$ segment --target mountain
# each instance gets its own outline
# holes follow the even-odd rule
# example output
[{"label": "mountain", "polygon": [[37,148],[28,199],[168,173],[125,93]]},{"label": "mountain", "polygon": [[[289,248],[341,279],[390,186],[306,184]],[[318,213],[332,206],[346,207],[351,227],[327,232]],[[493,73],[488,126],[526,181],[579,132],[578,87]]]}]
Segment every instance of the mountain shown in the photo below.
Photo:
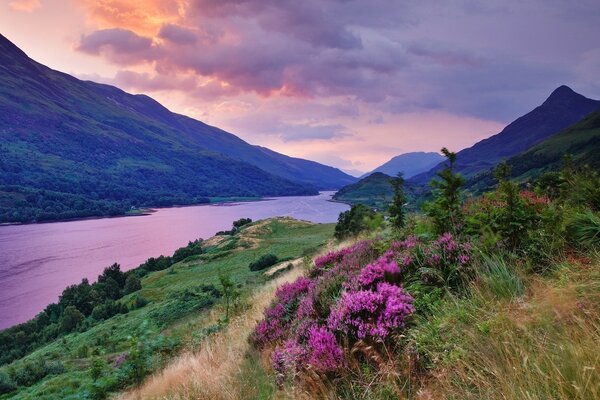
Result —
[{"label": "mountain", "polygon": [[[589,99],[575,92],[567,86],[559,86],[547,99],[544,103],[528,113],[512,122],[499,133],[481,141],[469,148],[457,152],[457,171],[468,177],[472,176],[479,172],[485,171],[494,166],[503,159],[507,159],[527,150],[538,143],[561,130],[573,124],[592,112],[600,109],[600,101]],[[427,172],[414,176],[410,181],[421,184],[425,184],[431,180],[439,170],[443,169],[444,163],[440,163]]]},{"label": "mountain", "polygon": [[374,173],[379,172],[392,176],[396,176],[400,172],[402,172],[405,179],[408,179],[418,174],[428,171],[445,159],[439,153],[433,152],[411,152],[396,156],[391,159],[371,172],[364,175],[360,178],[366,177]]},{"label": "mountain", "polygon": [[[512,168],[512,176],[516,181],[523,182],[536,178],[546,171],[557,170],[561,168],[563,163],[563,157],[567,154],[571,155],[575,165],[587,165],[596,171],[600,171],[600,110],[589,115],[576,123],[539,143],[528,150],[507,160]],[[480,192],[493,186],[495,182],[492,169],[471,178],[467,183],[467,187],[474,192]]]},{"label": "mountain", "polygon": [[[392,200],[394,193],[390,181],[392,177],[381,172],[376,172],[362,179],[355,183],[346,186],[340,189],[333,197],[334,200],[341,201],[350,204],[363,204],[369,207],[381,210],[386,210],[389,206]],[[417,187],[413,184],[409,182],[405,182],[404,189],[410,208],[416,208],[417,204],[413,203],[416,199]]]},{"label": "mountain", "polygon": [[337,192],[333,197],[333,199],[351,204],[363,204],[373,208],[377,208],[381,209],[386,208],[393,195],[392,187],[390,184],[390,176],[380,172],[376,172],[362,179],[357,182],[344,187]]},{"label": "mountain", "polygon": [[173,113],[148,96],[129,94],[115,87],[77,79],[37,63],[0,34],[0,222],[45,220],[77,217],[121,214],[132,207],[163,206],[203,202],[214,196],[241,196],[300,195],[313,194],[322,189],[335,189],[357,180],[337,169],[310,161],[289,157],[262,147],[250,145],[236,136],[188,117]]}]

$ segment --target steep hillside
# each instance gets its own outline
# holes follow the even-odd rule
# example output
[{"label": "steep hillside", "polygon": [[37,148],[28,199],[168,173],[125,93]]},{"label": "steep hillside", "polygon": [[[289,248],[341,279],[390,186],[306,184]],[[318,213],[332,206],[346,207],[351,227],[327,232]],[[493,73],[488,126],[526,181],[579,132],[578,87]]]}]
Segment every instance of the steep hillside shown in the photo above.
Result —
[{"label": "steep hillside", "polygon": [[371,172],[364,175],[360,178],[366,177],[376,172],[380,172],[391,176],[395,176],[400,172],[402,172],[405,179],[408,179],[418,174],[428,171],[442,161],[443,161],[443,156],[435,152],[412,152],[403,154],[397,156],[375,169]]},{"label": "steep hillside", "polygon": [[250,196],[314,194],[319,189],[335,189],[356,180],[336,169],[308,161],[288,157],[248,143],[231,134],[184,116],[172,113],[148,96],[128,94],[115,87],[82,81],[63,73],[52,70],[34,61],[0,34],[0,222],[41,220],[99,215],[121,214],[133,207],[196,203],[206,201],[209,196]]},{"label": "steep hillside", "polygon": [[[509,158],[525,151],[550,136],[580,120],[590,113],[600,109],[600,101],[589,99],[575,92],[567,86],[562,86],[553,91],[543,104],[511,123],[499,133],[457,153],[457,171],[468,177],[486,170],[495,165],[503,159]],[[430,181],[438,171],[443,168],[443,162],[429,171],[411,178],[414,183],[424,184]]]},{"label": "steep hillside", "polygon": [[[523,182],[529,179],[534,178],[549,170],[557,170],[561,168],[563,157],[567,154],[572,155],[574,164],[579,165],[586,164],[596,170],[600,170],[600,111],[596,111],[580,121],[545,140],[526,151],[507,160],[512,167],[512,176],[518,181]],[[474,177],[467,182],[467,187],[476,192],[484,190],[494,185],[493,172],[489,170]]]}]

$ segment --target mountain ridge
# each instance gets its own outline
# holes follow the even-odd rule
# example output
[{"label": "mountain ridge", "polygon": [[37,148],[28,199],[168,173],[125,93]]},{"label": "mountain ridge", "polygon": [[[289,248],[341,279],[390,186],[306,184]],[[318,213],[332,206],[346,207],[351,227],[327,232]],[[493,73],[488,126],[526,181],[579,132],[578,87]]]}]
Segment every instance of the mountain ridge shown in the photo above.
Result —
[{"label": "mountain ridge", "polygon": [[[508,124],[501,132],[478,142],[472,146],[457,152],[456,170],[468,177],[491,168],[503,159],[508,158],[525,151],[546,138],[575,123],[594,111],[600,109],[600,101],[591,99],[577,93],[565,85],[561,85],[553,91],[547,99],[539,106]],[[409,180],[418,184],[427,184],[444,165],[443,161],[427,172],[415,176]]]},{"label": "mountain ridge", "polygon": [[291,157],[247,143],[235,135],[180,114],[173,113],[149,96],[129,94],[117,87],[78,79],[65,73],[53,70],[29,58],[22,50],[0,34],[0,150],[4,159],[0,162],[0,222],[15,222],[122,214],[131,207],[158,206],[204,202],[211,196],[241,196],[248,197],[315,194],[318,190],[335,189],[357,180],[337,169],[310,161]]},{"label": "mountain ridge", "polygon": [[394,157],[385,163],[376,168],[370,172],[362,175],[360,178],[364,178],[374,173],[379,172],[392,176],[396,176],[398,172],[402,172],[405,179],[408,179],[420,173],[425,172],[443,160],[443,156],[436,152],[424,152],[410,152],[401,154]]}]

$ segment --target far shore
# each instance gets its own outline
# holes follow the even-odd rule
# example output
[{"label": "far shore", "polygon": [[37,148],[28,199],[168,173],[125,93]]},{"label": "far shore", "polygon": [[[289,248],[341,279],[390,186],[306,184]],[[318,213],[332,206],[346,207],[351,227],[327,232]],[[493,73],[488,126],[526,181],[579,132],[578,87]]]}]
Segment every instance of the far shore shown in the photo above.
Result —
[{"label": "far shore", "polygon": [[[274,196],[270,197],[244,198],[233,198],[229,199],[225,198],[218,198],[214,202],[179,205],[175,205],[158,207],[150,207],[137,209],[124,214],[109,216],[94,216],[75,218],[57,219],[44,221],[22,222],[10,222],[0,223],[0,227],[5,226],[24,225],[43,224],[80,221],[117,218],[148,216],[162,209],[207,206],[222,206],[233,205],[237,203],[255,202],[264,201],[269,201],[277,197],[295,197],[293,196]],[[332,199],[326,201],[350,205],[352,204],[346,202]],[[327,192],[326,190],[319,193]],[[308,196],[315,196],[313,195],[305,195]]]}]

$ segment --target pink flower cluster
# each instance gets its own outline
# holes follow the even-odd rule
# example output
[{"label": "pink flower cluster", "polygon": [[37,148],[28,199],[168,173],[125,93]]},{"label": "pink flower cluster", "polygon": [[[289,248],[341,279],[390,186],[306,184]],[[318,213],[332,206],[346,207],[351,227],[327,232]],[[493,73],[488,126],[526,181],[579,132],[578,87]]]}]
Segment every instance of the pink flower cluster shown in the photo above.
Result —
[{"label": "pink flower cluster", "polygon": [[315,266],[308,274],[312,277],[316,277],[328,270],[337,266],[354,267],[360,268],[362,263],[366,262],[365,260],[373,257],[373,252],[372,241],[361,241],[351,246],[334,252],[330,252],[322,256],[318,257],[314,260]]},{"label": "pink flower cluster", "polygon": [[264,319],[258,323],[254,333],[251,337],[251,341],[259,348],[267,344],[281,340],[286,336],[301,299],[306,294],[313,283],[309,278],[301,277],[292,283],[287,283],[278,288],[276,292],[276,300],[264,313]]},{"label": "pink flower cluster", "polygon": [[362,269],[357,279],[358,284],[363,287],[370,287],[375,285],[379,282],[385,281],[398,282],[400,278],[400,269],[397,263],[394,259],[394,253],[391,251],[387,251],[384,255]]},{"label": "pink flower cluster", "polygon": [[320,372],[329,372],[334,371],[343,364],[343,351],[337,342],[335,335],[325,327],[312,326],[309,330],[308,346],[306,347],[309,349],[308,364]]},{"label": "pink flower cluster", "polygon": [[[256,347],[274,346],[272,357],[273,368],[278,372],[278,379],[293,376],[308,368],[321,373],[333,373],[345,364],[345,353],[341,343],[352,344],[360,339],[371,340],[377,342],[386,340],[393,332],[404,327],[407,318],[414,310],[412,297],[399,286],[402,276],[395,251],[389,250],[381,256],[370,241],[361,241],[350,247],[318,257],[309,278],[301,278],[291,284],[284,285],[276,291],[276,300],[265,312],[263,320],[259,322],[251,339]],[[402,249],[408,251],[416,246],[416,240],[409,239],[402,244]]]},{"label": "pink flower cluster", "polygon": [[383,340],[396,329],[403,327],[408,316],[415,310],[412,304],[413,299],[405,290],[398,286],[385,282],[379,282],[374,290],[362,290],[344,293],[336,308],[332,312],[329,317],[327,323],[330,329],[348,334],[361,339],[371,337]]}]

